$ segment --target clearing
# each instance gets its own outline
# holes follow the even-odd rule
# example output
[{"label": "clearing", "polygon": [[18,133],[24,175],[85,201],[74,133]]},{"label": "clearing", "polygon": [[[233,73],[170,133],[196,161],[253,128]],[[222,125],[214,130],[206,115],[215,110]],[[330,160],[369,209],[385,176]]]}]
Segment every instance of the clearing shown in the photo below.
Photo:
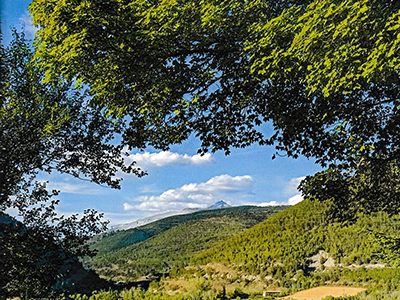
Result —
[{"label": "clearing", "polygon": [[328,296],[338,297],[343,296],[353,296],[361,292],[367,290],[363,288],[345,287],[337,287],[324,286],[301,291],[292,295],[282,298],[285,299],[310,300],[321,300]]}]

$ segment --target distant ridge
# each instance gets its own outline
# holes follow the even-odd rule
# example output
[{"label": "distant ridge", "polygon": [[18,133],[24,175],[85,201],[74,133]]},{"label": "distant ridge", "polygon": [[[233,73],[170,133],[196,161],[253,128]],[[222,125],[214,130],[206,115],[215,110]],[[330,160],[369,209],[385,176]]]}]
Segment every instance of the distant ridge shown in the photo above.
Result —
[{"label": "distant ridge", "polygon": [[196,208],[186,208],[182,210],[176,211],[169,211],[141,219],[136,220],[128,223],[115,225],[111,227],[111,231],[132,229],[138,227],[172,216],[179,215],[190,214],[194,212],[206,210],[212,210],[224,208],[233,207],[221,199],[220,200],[214,204],[204,209]]}]

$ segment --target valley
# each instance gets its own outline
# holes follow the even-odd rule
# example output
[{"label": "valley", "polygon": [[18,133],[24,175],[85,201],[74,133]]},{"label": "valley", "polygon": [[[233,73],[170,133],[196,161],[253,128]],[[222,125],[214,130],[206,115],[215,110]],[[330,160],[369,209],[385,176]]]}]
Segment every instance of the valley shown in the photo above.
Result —
[{"label": "valley", "polygon": [[[393,251],[389,240],[378,239],[381,232],[396,239],[400,234],[400,215],[391,216],[386,213],[360,214],[354,222],[335,222],[327,219],[328,205],[315,201],[306,200],[292,207],[234,207],[169,217],[144,226],[125,231],[110,232],[92,242],[92,247],[99,249],[99,253],[93,260],[85,262],[105,279],[124,282],[145,282],[146,290],[132,288],[132,293],[143,293],[140,297],[152,299],[259,299],[275,299],[292,295],[296,299],[321,299],[329,295],[317,290],[318,298],[298,298],[295,293],[320,286],[332,287],[330,296],[341,296],[337,299],[400,299],[397,291],[400,287],[400,269],[396,267],[399,260],[398,251]],[[357,288],[360,294],[336,293],[341,287]],[[117,299],[126,299],[116,291]]]},{"label": "valley", "polygon": [[103,235],[93,242],[92,247],[98,250],[98,255],[91,260],[86,261],[87,265],[95,270],[104,278],[116,281],[133,281],[151,272],[162,273],[188,266],[195,254],[210,248],[230,238],[263,221],[272,215],[285,209],[287,206],[258,207],[254,206],[241,206],[218,209],[205,210],[188,214],[171,216],[140,227],[124,231],[113,231]]}]

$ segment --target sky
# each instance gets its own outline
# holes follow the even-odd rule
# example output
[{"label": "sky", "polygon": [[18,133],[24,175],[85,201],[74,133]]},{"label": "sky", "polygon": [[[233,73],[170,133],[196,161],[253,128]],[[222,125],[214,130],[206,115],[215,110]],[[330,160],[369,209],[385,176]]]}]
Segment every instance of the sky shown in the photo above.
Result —
[{"label": "sky", "polygon": [[[91,208],[104,213],[111,225],[122,224],[163,212],[188,208],[204,208],[222,200],[233,206],[244,205],[293,205],[302,200],[297,188],[300,180],[322,169],[311,160],[301,157],[297,159],[277,156],[273,161],[272,156],[275,151],[273,147],[255,145],[242,149],[233,149],[228,157],[222,151],[201,156],[196,154],[200,144],[196,138],[192,137],[180,145],[173,145],[169,151],[162,152],[149,148],[142,152],[132,152],[129,159],[148,172],[147,176],[140,178],[133,175],[124,175],[120,191],[77,179],[67,175],[39,173],[39,180],[49,181],[48,188],[61,190],[59,197],[61,201],[58,209],[59,213],[67,215],[81,212],[86,209]],[[27,38],[33,39],[35,31],[27,9],[31,1],[25,0],[0,0],[0,12],[4,46],[12,39],[10,27],[24,28]]]}]

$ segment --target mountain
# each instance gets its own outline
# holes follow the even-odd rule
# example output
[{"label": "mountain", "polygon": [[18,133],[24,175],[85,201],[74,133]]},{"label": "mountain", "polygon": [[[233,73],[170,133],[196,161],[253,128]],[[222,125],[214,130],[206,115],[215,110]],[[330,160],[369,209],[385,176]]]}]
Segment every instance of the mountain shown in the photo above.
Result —
[{"label": "mountain", "polygon": [[224,208],[231,207],[230,205],[225,202],[226,201],[221,200],[210,206],[204,209],[196,208],[186,208],[182,210],[176,211],[169,211],[141,219],[136,220],[128,223],[115,225],[111,227],[111,231],[122,230],[126,230],[131,229],[145,225],[165,218],[173,216],[178,215],[190,214],[197,211],[207,210],[211,210]]},{"label": "mountain", "polygon": [[[284,210],[287,206],[264,207],[250,206],[240,206],[236,207],[227,207],[223,209],[212,209],[198,211],[190,214],[178,215],[162,219],[146,225],[123,231],[116,231],[105,234],[92,241],[92,248],[99,250],[97,256],[85,262],[86,266],[95,269],[98,274],[107,279],[122,281],[131,281],[145,275],[151,271],[164,272],[187,265],[196,253],[208,249],[229,238],[265,220],[274,214]],[[218,203],[224,206],[226,203]]]},{"label": "mountain", "polygon": [[[298,289],[312,285],[338,281],[345,277],[350,283],[361,276],[352,274],[354,269],[376,270],[374,274],[364,276],[378,278],[387,271],[381,267],[390,262],[384,254],[389,252],[373,236],[372,232],[383,232],[392,236],[400,236],[400,216],[390,216],[384,213],[360,215],[357,221],[343,223],[326,220],[327,205],[316,201],[305,200],[298,204],[290,207],[233,207],[216,210],[205,210],[186,215],[170,217],[145,226],[128,231],[114,233],[96,244],[100,254],[89,263],[101,276],[111,280],[132,281],[151,272],[169,273],[172,277],[181,274],[195,274],[192,276],[212,276],[213,281],[226,280],[227,284],[251,282],[278,287],[294,286]],[[144,239],[132,243],[139,231],[142,235],[148,234]],[[387,276],[398,274],[397,270],[390,269]],[[128,232],[132,239],[129,244]],[[186,266],[194,269],[181,269]]]},{"label": "mountain", "polygon": [[3,224],[9,226],[13,226],[18,224],[18,221],[10,216],[2,212],[0,212],[0,224]]},{"label": "mountain", "polygon": [[222,200],[220,201],[219,201],[212,205],[207,208],[207,209],[211,210],[216,209],[227,208],[232,206],[228,204],[224,201]]}]

